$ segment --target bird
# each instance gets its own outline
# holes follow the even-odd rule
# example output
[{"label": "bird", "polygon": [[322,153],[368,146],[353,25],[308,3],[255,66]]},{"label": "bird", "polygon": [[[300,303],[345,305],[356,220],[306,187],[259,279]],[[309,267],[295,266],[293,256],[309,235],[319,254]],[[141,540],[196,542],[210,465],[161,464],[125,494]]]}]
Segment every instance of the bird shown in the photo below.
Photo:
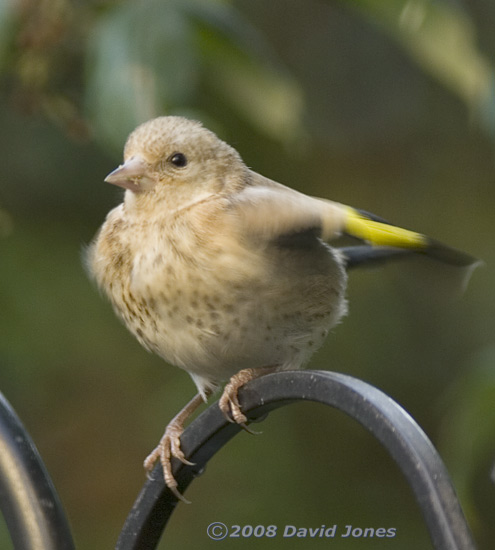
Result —
[{"label": "bird", "polygon": [[[410,254],[420,254],[470,272],[477,263],[476,258],[414,231],[403,229],[365,211],[329,200],[311,197],[250,170],[236,150],[197,121],[177,116],[162,116],[138,125],[125,142],[123,163],[106,177],[104,181],[125,189],[123,202],[111,210],[86,252],[86,268],[127,328],[147,350],[189,373],[197,389],[197,393],[169,423],[159,443],[143,463],[149,473],[158,460],[162,465],[165,484],[177,499],[188,502],[179,491],[172,472],[172,457],[191,465],[180,448],[180,439],[186,421],[212,393],[225,385],[218,404],[227,419],[249,429],[237,396],[239,388],[249,381],[272,371],[301,369],[347,312],[346,288],[349,269],[359,265]],[[345,234],[362,242],[358,247],[338,247],[339,238]]]}]

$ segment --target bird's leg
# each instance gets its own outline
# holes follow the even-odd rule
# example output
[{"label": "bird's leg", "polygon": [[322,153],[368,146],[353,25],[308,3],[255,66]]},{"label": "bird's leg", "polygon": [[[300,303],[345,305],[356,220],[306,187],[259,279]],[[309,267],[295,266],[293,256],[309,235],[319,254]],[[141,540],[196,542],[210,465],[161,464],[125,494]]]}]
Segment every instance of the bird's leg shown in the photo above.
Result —
[{"label": "bird's leg", "polygon": [[184,423],[204,401],[202,395],[198,393],[168,424],[162,437],[158,445],[148,456],[144,462],[144,468],[149,473],[153,469],[155,462],[159,459],[162,465],[165,483],[172,493],[180,500],[186,503],[189,503],[177,489],[177,482],[172,474],[171,458],[174,457],[178,459],[183,463],[187,465],[194,465],[185,458],[180,446],[180,437],[184,430]]},{"label": "bird's leg", "polygon": [[241,370],[236,374],[230,378],[224,389],[219,401],[219,407],[226,419],[230,422],[235,422],[250,432],[246,425],[247,417],[242,413],[238,399],[238,391],[243,385],[251,380],[278,370],[279,366],[271,366],[260,368],[249,368]]}]

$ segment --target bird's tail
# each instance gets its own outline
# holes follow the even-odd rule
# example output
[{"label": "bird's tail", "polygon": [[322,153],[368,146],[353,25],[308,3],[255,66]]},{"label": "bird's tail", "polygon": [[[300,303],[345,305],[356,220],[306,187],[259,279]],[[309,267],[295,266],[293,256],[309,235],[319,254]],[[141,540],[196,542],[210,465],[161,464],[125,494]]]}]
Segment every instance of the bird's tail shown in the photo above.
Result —
[{"label": "bird's tail", "polygon": [[446,245],[422,234],[392,225],[372,214],[346,206],[346,221],[344,231],[347,235],[366,242],[368,244],[352,247],[343,247],[341,251],[349,269],[362,266],[382,263],[416,254],[427,256],[445,264],[457,268],[462,288],[466,286],[472,273],[482,262],[474,257],[461,251]]}]

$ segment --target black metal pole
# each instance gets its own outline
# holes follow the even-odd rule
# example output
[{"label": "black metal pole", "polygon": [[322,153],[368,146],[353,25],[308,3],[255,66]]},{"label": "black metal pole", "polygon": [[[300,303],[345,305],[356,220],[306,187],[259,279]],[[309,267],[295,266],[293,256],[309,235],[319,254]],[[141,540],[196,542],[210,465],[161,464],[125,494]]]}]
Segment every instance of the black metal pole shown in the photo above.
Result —
[{"label": "black metal pole", "polygon": [[[298,401],[314,401],[337,408],[359,422],[381,442],[400,467],[414,493],[426,522],[434,548],[438,550],[475,550],[475,545],[444,464],[428,438],[412,418],[394,401],[376,388],[349,376],[325,371],[292,371],[271,374],[250,382],[238,392],[242,409],[250,419],[256,419],[281,406]],[[177,500],[164,485],[161,465],[153,470],[153,479],[146,482],[129,515],[117,543],[117,550],[131,550],[156,548],[166,524],[177,504]],[[181,438],[183,451],[196,466],[191,467],[174,460],[174,474],[179,484],[179,490],[183,492],[215,453],[239,431],[239,427],[226,421],[215,403],[195,420],[186,430]]]},{"label": "black metal pole", "polygon": [[34,444],[15,412],[5,398],[0,393],[0,506],[15,548],[21,550],[73,550],[74,546],[68,522],[54,487]]}]

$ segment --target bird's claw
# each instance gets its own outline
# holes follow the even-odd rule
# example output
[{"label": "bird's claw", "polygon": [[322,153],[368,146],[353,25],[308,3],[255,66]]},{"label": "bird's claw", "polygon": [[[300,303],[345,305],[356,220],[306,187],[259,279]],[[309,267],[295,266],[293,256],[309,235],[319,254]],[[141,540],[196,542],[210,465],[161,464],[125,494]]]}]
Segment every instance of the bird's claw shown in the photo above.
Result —
[{"label": "bird's claw", "polygon": [[244,384],[260,375],[259,372],[253,369],[244,369],[232,377],[226,385],[219,401],[219,407],[224,416],[229,422],[238,424],[240,426],[246,431],[251,434],[257,435],[261,433],[250,429],[247,425],[248,419],[241,409],[238,397],[238,391]]},{"label": "bird's claw", "polygon": [[242,413],[238,399],[237,392],[240,386],[236,386],[233,382],[229,382],[225,387],[224,391],[219,401],[219,407],[224,416],[229,422],[241,425],[245,425],[247,421],[247,417]]},{"label": "bird's claw", "polygon": [[173,475],[171,460],[173,456],[186,465],[193,466],[194,464],[186,459],[184,454],[180,446],[180,437],[183,431],[183,427],[172,423],[167,426],[164,434],[156,448],[148,455],[144,462],[144,467],[147,473],[148,478],[150,479],[150,473],[158,459],[162,465],[165,483],[168,488],[174,495],[177,499],[187,504],[191,504],[177,489],[178,484]]}]

